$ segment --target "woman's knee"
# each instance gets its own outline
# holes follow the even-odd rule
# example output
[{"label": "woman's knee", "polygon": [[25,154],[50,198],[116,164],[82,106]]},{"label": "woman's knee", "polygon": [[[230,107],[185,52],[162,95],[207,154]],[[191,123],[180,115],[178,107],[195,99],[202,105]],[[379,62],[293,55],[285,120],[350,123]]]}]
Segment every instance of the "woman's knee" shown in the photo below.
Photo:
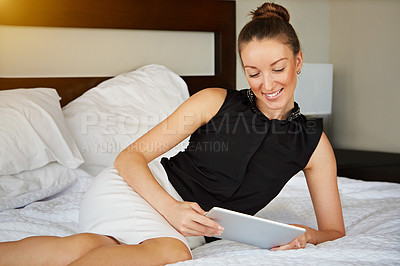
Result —
[{"label": "woman's knee", "polygon": [[81,233],[83,234],[78,234],[65,237],[60,239],[58,243],[59,247],[61,254],[57,254],[65,261],[69,263],[68,264],[78,259],[93,250],[101,247],[110,245],[119,244],[116,240],[106,236],[88,233]]},{"label": "woman's knee", "polygon": [[192,256],[188,246],[178,239],[166,237],[164,238],[159,238],[147,240],[141,243],[143,246],[153,250],[153,251],[157,252],[157,257],[161,260],[163,264],[175,263],[180,261],[184,261],[192,259]]},{"label": "woman's knee", "polygon": [[68,246],[72,248],[76,248],[82,255],[94,249],[105,246],[119,244],[116,240],[112,238],[107,236],[89,233],[80,233],[82,234],[78,234],[66,237],[65,240],[66,241]]}]

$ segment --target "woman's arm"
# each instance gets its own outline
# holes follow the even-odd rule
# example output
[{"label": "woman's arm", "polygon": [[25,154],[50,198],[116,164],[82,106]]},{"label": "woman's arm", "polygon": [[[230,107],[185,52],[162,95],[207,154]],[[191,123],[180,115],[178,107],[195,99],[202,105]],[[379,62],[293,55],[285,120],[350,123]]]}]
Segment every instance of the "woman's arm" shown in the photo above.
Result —
[{"label": "woman's arm", "polygon": [[197,203],[179,202],[170,196],[159,184],[153,176],[148,166],[148,163],[177,145],[190,135],[202,125],[208,122],[217,112],[221,106],[226,96],[226,91],[221,89],[206,89],[197,93],[184,102],[176,111],[167,118],[121,152],[117,157],[114,163],[116,170],[131,187],[147,201],[162,215],[181,233],[186,236],[195,235],[212,235],[221,233],[222,228],[216,223],[210,219],[204,216],[205,212]]},{"label": "woman's arm", "polygon": [[336,163],[333,151],[328,139],[323,132],[319,143],[304,171],[315,212],[318,225],[318,230],[313,229],[302,225],[295,225],[307,229],[306,233],[287,244],[272,250],[282,250],[304,248],[307,243],[311,243],[316,244],[336,239],[345,236],[345,230],[339,193],[337,183]]}]

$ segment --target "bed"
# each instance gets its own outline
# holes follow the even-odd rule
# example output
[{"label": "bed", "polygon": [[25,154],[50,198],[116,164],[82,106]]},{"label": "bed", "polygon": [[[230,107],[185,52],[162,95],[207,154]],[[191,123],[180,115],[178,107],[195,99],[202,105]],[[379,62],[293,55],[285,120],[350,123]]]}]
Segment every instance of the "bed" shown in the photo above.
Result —
[{"label": "bed", "polygon": [[[173,0],[165,1],[159,0],[137,1],[124,0],[108,1],[88,0],[84,1],[62,0],[53,5],[51,0],[21,0],[7,2],[0,11],[0,25],[125,29],[138,29],[212,32],[214,37],[214,75],[179,76],[167,67],[149,62],[142,67],[125,72],[113,77],[0,77],[0,191],[0,241],[10,241],[36,235],[50,235],[65,236],[79,232],[78,217],[80,202],[86,190],[97,173],[112,163],[118,152],[163,119],[192,94],[206,87],[221,87],[235,89],[235,2],[211,0],[197,1]],[[193,250],[194,260],[178,263],[184,265],[344,265],[394,265],[400,262],[400,185],[394,182],[365,181],[343,177],[338,178],[347,236],[337,240],[323,243],[316,246],[309,244],[306,249],[275,252],[224,240],[208,243]],[[281,193],[256,215],[281,222],[302,224],[316,228],[316,223],[304,176],[302,171],[292,178]],[[186,140],[163,156],[171,156],[188,145]]]}]

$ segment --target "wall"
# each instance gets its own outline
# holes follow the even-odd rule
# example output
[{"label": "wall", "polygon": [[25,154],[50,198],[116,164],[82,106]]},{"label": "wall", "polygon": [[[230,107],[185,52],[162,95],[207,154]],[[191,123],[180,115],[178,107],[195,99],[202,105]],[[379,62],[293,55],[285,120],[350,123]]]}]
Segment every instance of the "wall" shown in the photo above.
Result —
[{"label": "wall", "polygon": [[330,31],[330,62],[334,64],[333,117],[333,134],[334,144],[338,147],[400,153],[400,124],[399,120],[400,110],[400,76],[399,69],[400,55],[399,51],[400,43],[400,1],[394,0],[382,0],[378,1],[368,0],[331,0]]}]

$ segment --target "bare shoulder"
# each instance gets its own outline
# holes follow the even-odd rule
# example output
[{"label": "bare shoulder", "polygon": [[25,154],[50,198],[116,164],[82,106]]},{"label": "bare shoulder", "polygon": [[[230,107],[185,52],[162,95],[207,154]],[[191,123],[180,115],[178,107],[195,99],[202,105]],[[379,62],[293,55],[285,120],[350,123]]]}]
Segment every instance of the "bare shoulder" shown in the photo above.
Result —
[{"label": "bare shoulder", "polygon": [[198,92],[191,97],[202,101],[206,101],[212,104],[221,105],[224,101],[226,97],[227,92],[225,89],[219,88],[207,88]]},{"label": "bare shoulder", "polygon": [[210,120],[216,114],[223,104],[227,94],[227,92],[225,89],[217,88],[207,88],[198,92],[193,95],[188,99],[188,103],[190,103],[191,110],[197,110],[202,116],[202,120],[203,124]]},{"label": "bare shoulder", "polygon": [[336,162],[333,150],[328,138],[323,131],[322,134],[318,144],[307,165],[305,169],[305,170],[313,168],[326,168],[327,166],[331,166],[330,168],[334,166],[336,166]]}]

